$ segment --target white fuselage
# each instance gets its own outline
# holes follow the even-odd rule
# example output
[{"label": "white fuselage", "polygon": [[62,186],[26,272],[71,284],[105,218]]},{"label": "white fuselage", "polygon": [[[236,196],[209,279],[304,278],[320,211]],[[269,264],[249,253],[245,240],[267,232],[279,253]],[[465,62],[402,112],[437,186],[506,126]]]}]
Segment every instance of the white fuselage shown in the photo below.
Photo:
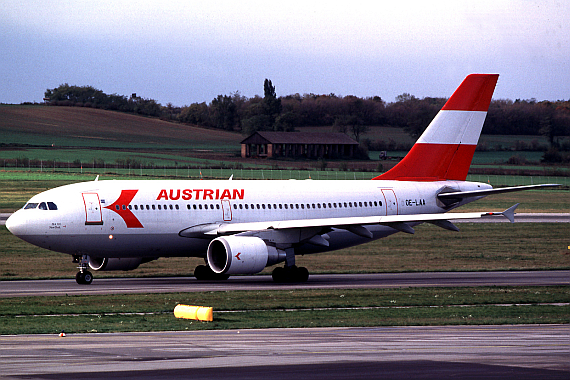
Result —
[{"label": "white fuselage", "polygon": [[[208,244],[215,236],[199,234],[201,226],[254,222],[370,216],[426,214],[442,213],[449,210],[437,200],[437,194],[444,189],[467,191],[492,188],[487,184],[459,181],[413,182],[399,181],[301,181],[207,180],[203,181],[187,180],[111,180],[79,183],[48,190],[33,197],[24,208],[13,214],[9,220],[10,231],[30,243],[56,251],[74,255],[89,255],[93,257],[155,257],[184,256],[205,257]],[[342,228],[320,229],[317,234],[327,234],[328,247],[300,240],[294,247],[297,254],[313,253],[342,248],[366,242],[371,240]],[[390,226],[369,225],[374,240],[399,232]],[[199,231],[196,233],[180,233],[183,231]]]}]

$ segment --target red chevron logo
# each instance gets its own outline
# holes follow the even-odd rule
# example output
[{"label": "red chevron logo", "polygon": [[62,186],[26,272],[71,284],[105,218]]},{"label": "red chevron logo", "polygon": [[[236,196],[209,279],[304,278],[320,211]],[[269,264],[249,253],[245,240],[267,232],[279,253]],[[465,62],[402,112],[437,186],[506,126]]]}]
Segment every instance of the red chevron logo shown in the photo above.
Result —
[{"label": "red chevron logo", "polygon": [[116,213],[125,221],[127,228],[144,228],[143,226],[137,218],[132,212],[129,208],[130,203],[135,196],[139,190],[122,190],[120,195],[118,199],[112,204],[104,208],[111,210]]}]

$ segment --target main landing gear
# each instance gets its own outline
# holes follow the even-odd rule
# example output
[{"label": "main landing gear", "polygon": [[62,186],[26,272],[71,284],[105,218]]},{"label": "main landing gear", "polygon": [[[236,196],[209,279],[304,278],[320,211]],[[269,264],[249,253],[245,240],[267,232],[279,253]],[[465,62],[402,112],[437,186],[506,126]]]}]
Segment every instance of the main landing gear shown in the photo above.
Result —
[{"label": "main landing gear", "polygon": [[298,267],[294,265],[292,266],[278,267],[273,270],[272,275],[273,281],[277,283],[296,283],[307,282],[309,277],[309,271],[304,267]]},{"label": "main landing gear", "polygon": [[92,273],[87,270],[89,261],[89,255],[82,255],[81,257],[77,256],[73,256],[73,262],[79,264],[78,267],[79,271],[76,275],[76,282],[81,285],[88,285],[92,283],[93,277]]},{"label": "main landing gear", "polygon": [[277,267],[273,270],[272,275],[273,281],[277,283],[300,283],[307,282],[309,277],[309,271],[304,267],[297,267],[295,264],[295,255],[293,247],[285,249],[286,253],[285,266],[283,267]]}]

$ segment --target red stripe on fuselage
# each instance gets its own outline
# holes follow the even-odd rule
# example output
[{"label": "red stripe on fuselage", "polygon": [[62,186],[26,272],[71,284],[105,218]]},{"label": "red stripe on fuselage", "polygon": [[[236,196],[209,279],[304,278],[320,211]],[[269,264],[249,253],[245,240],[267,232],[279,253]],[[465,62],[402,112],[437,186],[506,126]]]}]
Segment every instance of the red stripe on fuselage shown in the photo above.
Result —
[{"label": "red stripe on fuselage", "polygon": [[128,207],[135,196],[139,190],[122,190],[120,195],[118,199],[111,205],[105,207],[105,208],[115,212],[125,221],[127,228],[144,228],[140,222]]},{"label": "red stripe on fuselage", "polygon": [[377,180],[423,181],[454,180],[465,180],[477,145],[452,144],[416,143],[409,152],[399,164],[387,172],[373,179]]}]

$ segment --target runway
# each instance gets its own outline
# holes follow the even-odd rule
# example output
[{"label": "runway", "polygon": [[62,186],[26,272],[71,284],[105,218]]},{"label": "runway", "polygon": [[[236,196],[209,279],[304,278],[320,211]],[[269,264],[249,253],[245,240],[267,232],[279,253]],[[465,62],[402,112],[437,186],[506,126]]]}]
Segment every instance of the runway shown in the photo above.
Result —
[{"label": "runway", "polygon": [[0,281],[0,297],[46,296],[69,295],[86,295],[186,292],[248,290],[331,289],[384,288],[417,287],[493,286],[529,286],[570,285],[570,270],[557,270],[555,271],[510,271],[488,272],[428,272],[406,273],[354,274],[335,274],[311,275],[307,283],[287,284],[275,284],[269,275],[253,276],[234,276],[226,281],[199,281],[192,277],[140,278],[96,278],[91,285],[78,285],[74,279],[10,281]]},{"label": "runway", "polygon": [[0,372],[5,379],[153,379],[158,378],[227,379],[335,379],[397,379],[408,378],[431,379],[453,378],[490,379],[568,379],[570,375],[568,356],[570,349],[568,325],[519,325],[515,326],[466,326],[286,329],[104,334],[78,334],[60,338],[56,335],[0,336]]}]

